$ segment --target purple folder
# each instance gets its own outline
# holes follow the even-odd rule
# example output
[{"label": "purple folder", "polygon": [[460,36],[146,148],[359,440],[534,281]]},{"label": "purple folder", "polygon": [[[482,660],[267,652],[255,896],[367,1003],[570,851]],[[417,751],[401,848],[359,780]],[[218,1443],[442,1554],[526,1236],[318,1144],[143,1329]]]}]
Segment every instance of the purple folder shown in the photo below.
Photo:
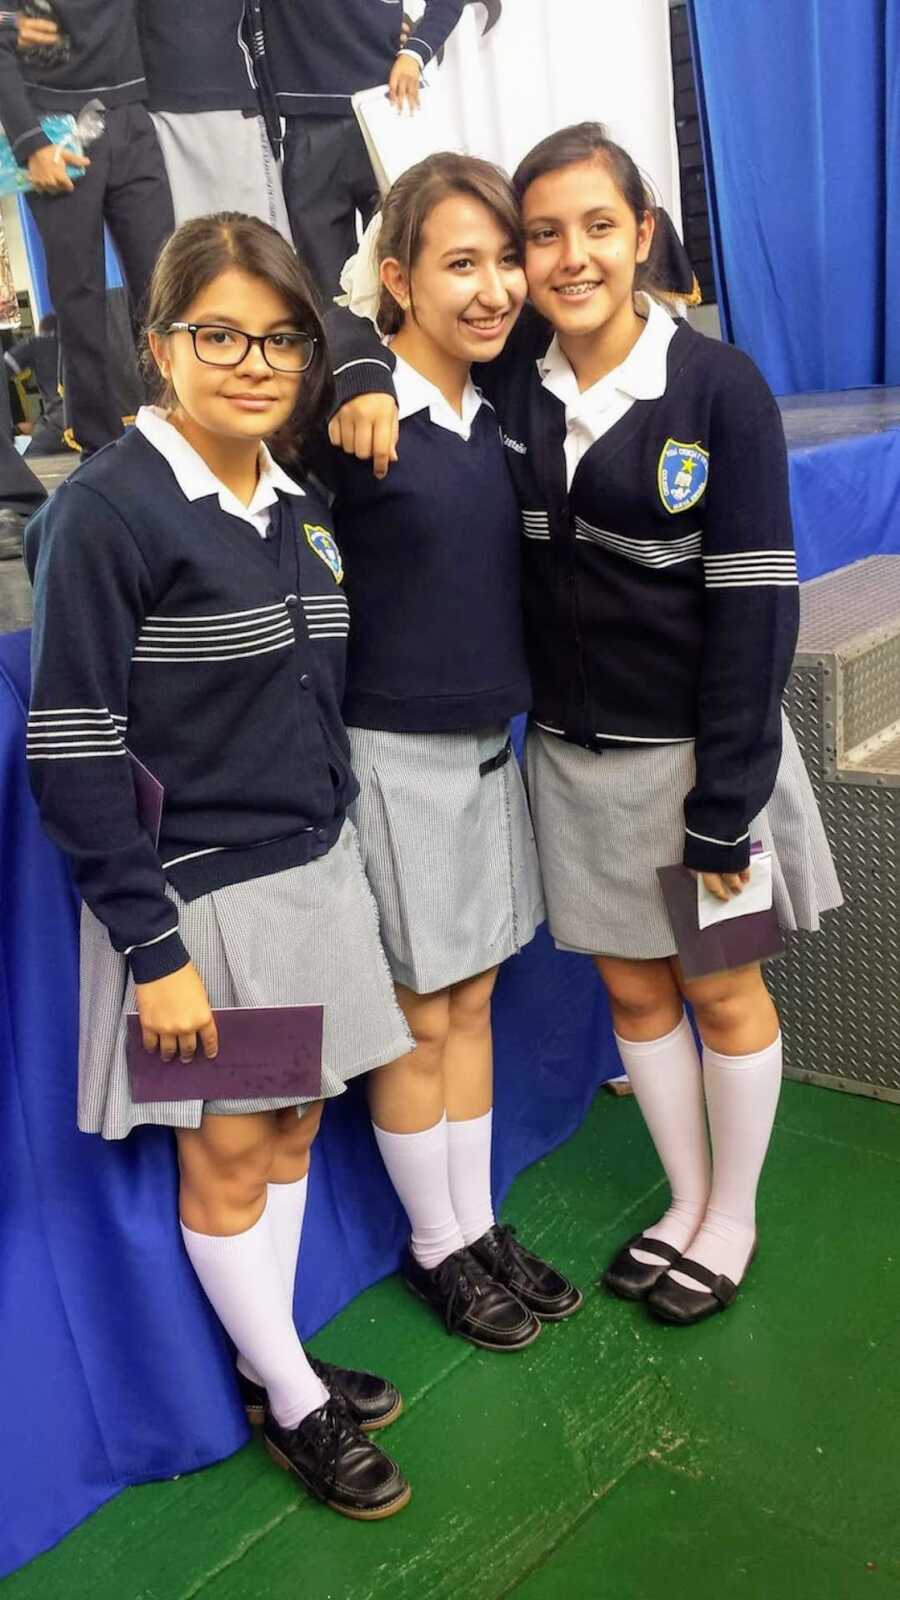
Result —
[{"label": "purple folder", "polygon": [[784,941],[774,908],[737,917],[699,929],[697,880],[689,869],[679,864],[657,869],[684,977],[691,979],[757,962],[784,953]]},{"label": "purple folder", "polygon": [[136,800],[138,821],[150,836],[155,849],[158,845],[164,799],[164,789],[162,784],[134,754],[126,749],[130,765]]},{"label": "purple folder", "polygon": [[318,1099],[321,1095],[323,1007],[316,1005],[213,1009],[218,1030],[219,1052],[215,1059],[207,1061],[200,1046],[192,1063],[163,1062],[158,1052],[148,1052],[143,1048],[140,1020],[136,1012],[127,1015],[126,1053],[133,1100],[137,1103],[196,1100],[281,1098]]}]

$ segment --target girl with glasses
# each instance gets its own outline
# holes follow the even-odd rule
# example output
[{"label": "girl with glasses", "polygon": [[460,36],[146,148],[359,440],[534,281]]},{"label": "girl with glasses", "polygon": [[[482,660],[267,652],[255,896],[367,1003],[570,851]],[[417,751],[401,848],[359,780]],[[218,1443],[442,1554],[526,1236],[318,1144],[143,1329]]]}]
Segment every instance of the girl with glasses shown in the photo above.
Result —
[{"label": "girl with glasses", "polygon": [[[378,944],[377,916],[347,811],[356,791],[341,714],[349,614],[327,505],[308,482],[277,467],[265,441],[290,451],[320,423],[329,386],[322,332],[308,280],[291,247],[266,223],[228,212],[187,222],[165,244],[151,283],[147,356],[161,390],[159,406],[142,409],[132,430],[70,478],[30,526],[28,557],[34,583],[33,691],[27,744],[31,779],[45,826],[68,855],[82,898],[78,1127],[115,1141],[146,1121],[174,1127],[179,1148],[181,1229],[197,1277],[237,1350],[243,1397],[252,1420],[264,1420],[266,1447],[310,1492],[353,1519],[382,1518],[402,1509],[410,1494],[400,1470],[366,1435],[398,1415],[401,1397],[385,1380],[307,1359],[293,1321],[294,1284],[312,1144],[325,1098],[341,1093],[348,1079],[401,1055],[411,1044]],[[125,1016],[137,1010],[145,1049],[179,1061],[188,1084],[196,1054],[215,1059],[218,1043],[214,1008],[323,1005],[321,1095],[133,1102],[126,1065]],[[139,814],[129,754],[142,762],[164,789],[157,845]]]}]

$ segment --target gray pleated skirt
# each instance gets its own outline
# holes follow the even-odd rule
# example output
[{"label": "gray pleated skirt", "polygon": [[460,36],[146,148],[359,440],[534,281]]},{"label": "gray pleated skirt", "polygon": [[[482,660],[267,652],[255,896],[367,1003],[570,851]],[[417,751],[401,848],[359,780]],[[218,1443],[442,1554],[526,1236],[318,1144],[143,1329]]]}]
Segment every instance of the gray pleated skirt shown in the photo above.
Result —
[{"label": "gray pleated skirt", "polygon": [[[695,782],[694,742],[640,748],[606,749],[599,755],[531,727],[526,744],[526,776],[544,884],[549,927],[558,948],[635,959],[674,956],[676,948],[655,868],[681,861],[684,841],[683,801]],[[810,782],[792,729],[784,717],[782,757],[772,798],[751,827],[751,837],[772,853],[774,905],[783,930],[818,930],[821,914],[842,904],[841,890]]]},{"label": "gray pleated skirt", "polygon": [[[362,869],[355,829],[348,820],[327,856],[299,867],[212,892],[186,903],[170,888],[168,892],[180,911],[180,934],[203,981],[213,1007],[323,1004],[322,1097],[340,1095],[348,1080],[410,1051],[414,1043],[395,999],[392,980],[379,939],[377,909]],[[125,1053],[125,1016],[136,1009],[134,985],[125,958],[113,950],[106,930],[86,907],[82,908],[81,931],[78,1127],[110,1139],[124,1138],[138,1124],[198,1128],[204,1111],[219,1114],[253,1113],[296,1105],[300,1116],[305,1103],[294,1098],[136,1103],[131,1100]]]},{"label": "gray pleated skirt", "polygon": [[361,793],[353,806],[363,863],[378,905],[383,945],[395,980],[418,994],[431,993],[494,967],[529,943],[545,913],[535,843],[521,774],[514,755],[502,766],[481,776],[479,765],[499,753],[509,735],[506,726],[471,732],[413,734],[349,728],[352,758]]}]

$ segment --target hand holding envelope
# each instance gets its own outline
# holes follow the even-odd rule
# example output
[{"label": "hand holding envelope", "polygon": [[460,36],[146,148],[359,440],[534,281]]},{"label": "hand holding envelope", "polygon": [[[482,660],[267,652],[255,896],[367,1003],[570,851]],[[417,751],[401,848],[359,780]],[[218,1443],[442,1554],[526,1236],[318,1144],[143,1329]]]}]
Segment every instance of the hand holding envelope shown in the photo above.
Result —
[{"label": "hand holding envelope", "polygon": [[784,943],[773,904],[772,858],[770,854],[757,852],[751,858],[750,880],[740,893],[726,901],[718,900],[686,866],[674,865],[657,869],[684,976],[690,979],[754,963],[783,953]]}]

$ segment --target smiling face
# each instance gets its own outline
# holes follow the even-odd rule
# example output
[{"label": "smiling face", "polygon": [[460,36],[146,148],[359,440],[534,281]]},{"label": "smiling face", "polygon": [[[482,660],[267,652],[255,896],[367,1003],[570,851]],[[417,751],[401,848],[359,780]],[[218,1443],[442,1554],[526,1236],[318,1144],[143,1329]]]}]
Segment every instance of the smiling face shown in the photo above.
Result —
[{"label": "smiling face", "polygon": [[495,213],[479,199],[464,193],[447,195],[432,208],[423,227],[420,249],[408,274],[395,258],[382,262],[382,280],[406,315],[396,343],[421,357],[429,354],[464,363],[489,361],[501,351],[526,297],[526,283],[518,249]]},{"label": "smiling face", "polygon": [[529,293],[534,305],[553,325],[561,340],[593,339],[600,335],[613,338],[634,319],[633,295],[636,266],[648,259],[654,225],[650,213],[638,220],[603,158],[583,161],[546,173],[532,182],[523,195],[522,206],[526,240],[526,269]]},{"label": "smiling face", "polygon": [[[210,366],[196,357],[190,332],[151,333],[150,346],[164,379],[177,397],[172,419],[183,419],[191,430],[220,438],[248,441],[264,439],[276,433],[288,421],[297,403],[303,376],[274,371],[268,366],[258,345],[251,345],[240,365],[233,367]],[[252,334],[294,333],[308,331],[298,328],[292,307],[271,284],[240,269],[231,267],[214,278],[178,315],[178,322],[218,325]],[[227,343],[227,335],[216,336],[220,344]]]}]

